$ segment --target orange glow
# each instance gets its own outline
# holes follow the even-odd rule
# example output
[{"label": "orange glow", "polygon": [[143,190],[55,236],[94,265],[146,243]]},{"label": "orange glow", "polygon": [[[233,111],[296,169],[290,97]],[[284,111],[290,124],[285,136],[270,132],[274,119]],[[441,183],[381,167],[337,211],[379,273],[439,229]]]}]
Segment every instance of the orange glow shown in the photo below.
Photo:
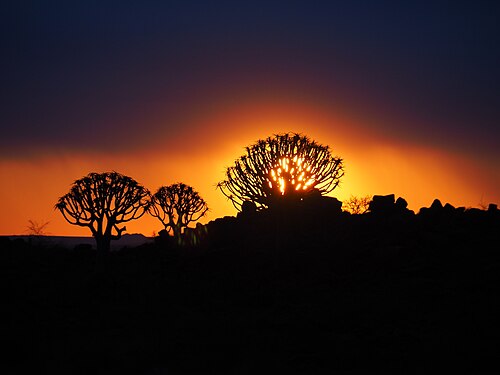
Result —
[{"label": "orange glow", "polygon": [[297,156],[289,155],[291,156],[281,158],[278,162],[278,166],[270,171],[269,178],[269,187],[273,190],[278,190],[282,196],[291,190],[294,191],[307,190],[316,182],[314,174],[310,175],[311,166],[304,166],[304,159]]},{"label": "orange glow", "polygon": [[[233,164],[234,160],[243,153],[244,147],[275,133],[284,132],[300,132],[322,144],[331,146],[332,154],[344,158],[345,174],[339,187],[330,194],[342,200],[354,195],[360,196],[393,193],[406,199],[411,209],[417,210],[423,206],[429,206],[434,198],[459,206],[477,207],[479,203],[500,202],[500,177],[495,162],[490,165],[446,150],[438,150],[388,138],[376,133],[376,123],[343,114],[331,108],[302,101],[284,100],[279,102],[266,98],[244,102],[240,105],[228,108],[221,103],[179,122],[179,132],[174,135],[156,133],[149,144],[131,151],[116,154],[60,152],[51,151],[36,159],[14,160],[0,160],[0,203],[2,207],[0,218],[0,235],[23,234],[30,219],[40,222],[50,221],[46,231],[53,235],[91,235],[87,229],[69,225],[53,208],[58,198],[68,192],[72,182],[92,171],[101,172],[114,170],[132,177],[154,192],[159,186],[180,182],[193,186],[208,203],[210,210],[202,223],[227,215],[236,215],[233,206],[214,186],[224,178],[225,168]],[[278,185],[282,195],[292,185],[296,190],[309,188],[314,182],[315,177],[308,174],[308,168],[302,161],[285,158],[271,174],[270,182]],[[127,223],[127,233],[142,233],[149,236],[163,228],[157,219],[146,216],[138,220]],[[165,123],[170,122],[165,115]]]}]

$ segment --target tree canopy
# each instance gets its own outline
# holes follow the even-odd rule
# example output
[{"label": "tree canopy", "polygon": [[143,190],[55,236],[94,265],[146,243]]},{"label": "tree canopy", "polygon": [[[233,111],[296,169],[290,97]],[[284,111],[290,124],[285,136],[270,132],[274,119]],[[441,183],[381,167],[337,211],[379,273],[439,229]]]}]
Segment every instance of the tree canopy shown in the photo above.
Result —
[{"label": "tree canopy", "polygon": [[127,228],[118,226],[125,222],[140,218],[147,210],[150,203],[149,191],[133,179],[129,177],[116,172],[107,172],[105,173],[90,173],[86,176],[74,182],[69,192],[60,198],[55,206],[70,224],[86,227],[90,229],[97,243],[98,250],[106,252],[110,246],[110,240],[120,238],[122,233]]},{"label": "tree canopy", "polygon": [[229,199],[239,211],[244,201],[254,202],[258,208],[268,207],[283,199],[299,199],[314,192],[324,195],[329,193],[337,187],[344,173],[342,159],[331,154],[329,147],[317,143],[306,136],[296,133],[286,133],[274,135],[263,140],[259,140],[254,144],[245,148],[246,153],[236,160],[234,165],[226,169],[226,179],[218,184],[218,188]]},{"label": "tree canopy", "polygon": [[183,228],[186,228],[191,222],[195,222],[205,215],[208,210],[208,206],[201,196],[190,186],[183,183],[178,183],[167,186],[161,186],[152,197],[152,201],[149,210],[152,216],[157,217],[164,226],[165,230],[172,232],[175,237],[179,237]]}]

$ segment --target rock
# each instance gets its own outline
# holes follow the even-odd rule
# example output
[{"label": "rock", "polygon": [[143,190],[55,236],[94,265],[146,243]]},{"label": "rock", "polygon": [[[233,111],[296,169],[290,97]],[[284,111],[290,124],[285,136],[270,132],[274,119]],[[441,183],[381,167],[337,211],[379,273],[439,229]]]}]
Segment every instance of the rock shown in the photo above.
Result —
[{"label": "rock", "polygon": [[244,201],[242,204],[241,209],[241,213],[240,211],[237,215],[238,218],[250,218],[254,217],[257,211],[257,207],[255,203],[250,201]]},{"label": "rock", "polygon": [[421,207],[419,210],[418,215],[424,216],[428,214],[429,210],[429,208],[425,207]]},{"label": "rock", "polygon": [[484,211],[478,208],[468,208],[467,210],[466,208],[465,214],[470,218],[477,219],[484,216]]},{"label": "rock", "polygon": [[341,201],[334,197],[322,197],[322,205],[326,208],[328,212],[332,213],[339,213],[339,215],[342,211],[342,201]]},{"label": "rock", "polygon": [[435,199],[431,205],[431,207],[430,205],[431,210],[439,210],[443,209],[443,206],[440,200],[439,199]]},{"label": "rock", "polygon": [[167,230],[163,229],[158,232],[158,236],[154,238],[155,243],[165,248],[170,248],[174,242],[173,237],[169,234]]},{"label": "rock", "polygon": [[395,206],[396,204],[396,208],[400,210],[404,210],[407,209],[408,204],[406,200],[404,198],[400,197],[396,200]]},{"label": "rock", "polygon": [[456,210],[454,206],[449,203],[446,203],[444,207],[443,208],[443,209],[446,213],[451,214],[455,213]]},{"label": "rock", "polygon": [[[440,200],[435,198],[430,207],[426,208],[427,207],[422,207],[419,212],[419,215],[429,218],[435,218],[440,217],[443,213],[443,208],[444,208]],[[452,207],[454,206],[449,205]]]},{"label": "rock", "polygon": [[379,195],[374,195],[372,200],[369,205],[369,211],[376,214],[383,213],[390,213],[394,211],[395,201],[395,197],[394,193],[393,194],[383,196]]}]

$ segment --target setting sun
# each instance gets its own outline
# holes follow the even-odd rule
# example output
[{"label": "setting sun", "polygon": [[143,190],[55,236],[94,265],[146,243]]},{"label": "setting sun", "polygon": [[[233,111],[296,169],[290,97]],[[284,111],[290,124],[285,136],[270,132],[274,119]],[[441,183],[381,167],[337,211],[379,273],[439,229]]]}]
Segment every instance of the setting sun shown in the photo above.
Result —
[{"label": "setting sun", "polygon": [[310,173],[311,169],[311,165],[305,166],[304,159],[301,157],[291,155],[290,157],[284,157],[279,159],[278,167],[271,169],[270,175],[270,179],[268,183],[271,190],[280,190],[281,195],[290,194],[295,191],[299,191],[303,190],[306,191],[314,187],[316,175]]}]

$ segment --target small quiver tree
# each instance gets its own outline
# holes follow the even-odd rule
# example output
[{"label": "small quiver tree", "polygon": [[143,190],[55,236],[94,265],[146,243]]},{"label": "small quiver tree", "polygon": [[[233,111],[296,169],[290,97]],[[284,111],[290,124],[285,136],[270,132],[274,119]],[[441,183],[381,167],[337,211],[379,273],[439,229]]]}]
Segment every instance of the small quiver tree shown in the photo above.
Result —
[{"label": "small quiver tree", "polygon": [[28,220],[27,230],[29,237],[29,243],[31,244],[36,243],[34,244],[40,245],[43,243],[42,239],[48,234],[46,230],[47,226],[51,223],[48,221],[44,222],[40,222],[33,220],[29,219],[31,220]]},{"label": "small quiver tree", "polygon": [[266,208],[284,201],[298,201],[311,194],[327,195],[337,187],[344,173],[342,159],[331,155],[329,147],[321,145],[300,134],[294,133],[287,133],[283,134],[277,134],[264,140],[260,140],[245,149],[246,153],[235,161],[235,165],[227,168],[225,180],[216,185],[226,197],[230,199],[235,208],[241,211],[242,205],[245,201],[253,202],[259,209]]},{"label": "small quiver tree", "polygon": [[206,203],[196,191],[192,187],[182,183],[178,183],[167,186],[161,186],[152,197],[149,209],[150,214],[158,219],[163,225],[165,229],[179,241],[183,231],[190,223],[198,221],[202,217],[208,212],[208,207]]},{"label": "small quiver tree", "polygon": [[120,224],[139,218],[147,211],[150,200],[150,195],[148,190],[140,185],[133,179],[116,172],[108,172],[106,173],[92,173],[74,182],[69,193],[61,197],[55,206],[62,214],[67,221],[71,224],[89,228],[96,241],[98,253],[102,255],[108,253],[110,249],[110,241],[119,239],[127,227],[120,227]]},{"label": "small quiver tree", "polygon": [[347,200],[343,202],[344,211],[346,211],[352,214],[362,214],[366,213],[369,209],[370,202],[372,201],[372,196],[368,195],[363,197],[352,196]]}]

